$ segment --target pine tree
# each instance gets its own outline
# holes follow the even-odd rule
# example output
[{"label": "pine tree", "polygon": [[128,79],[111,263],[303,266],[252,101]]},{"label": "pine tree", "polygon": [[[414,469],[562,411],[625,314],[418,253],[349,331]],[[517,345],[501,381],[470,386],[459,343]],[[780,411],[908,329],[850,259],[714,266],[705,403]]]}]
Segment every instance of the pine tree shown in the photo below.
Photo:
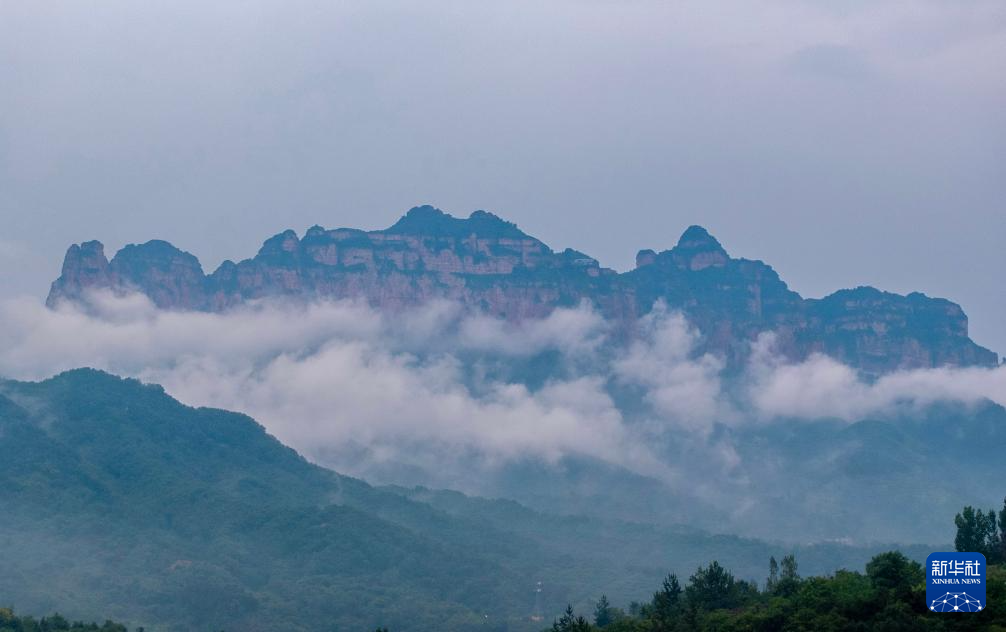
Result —
[{"label": "pine tree", "polygon": [[[685,592],[689,603],[703,610],[711,610],[735,607],[740,602],[735,577],[717,562],[713,561],[705,568],[701,567],[691,576]],[[783,568],[786,569],[786,557],[783,561]],[[795,560],[793,560],[793,569],[795,572]]]},{"label": "pine tree", "polygon": [[552,628],[553,632],[567,632],[572,629],[575,618],[573,608],[569,603],[564,613],[558,620],[554,621]]},{"label": "pine tree", "polygon": [[568,605],[564,613],[558,620],[554,621],[552,628],[552,632],[591,632],[591,626],[589,622],[582,616],[575,616],[572,606]]},{"label": "pine tree", "polygon": [[798,565],[794,554],[789,554],[782,558],[781,563],[777,563],[774,557],[770,558],[770,570],[769,577],[766,583],[766,592],[786,597],[794,595],[800,588],[800,577],[798,573]]},{"label": "pine tree", "polygon": [[780,581],[791,580],[798,580],[799,576],[797,572],[798,566],[795,557],[792,553],[783,557],[781,564],[781,577]]},{"label": "pine tree", "polygon": [[771,555],[769,565],[769,575],[766,581],[766,592],[773,593],[778,585],[779,577],[779,566],[774,556]]},{"label": "pine tree", "polygon": [[682,589],[676,575],[672,573],[666,576],[662,583],[661,589],[654,594],[652,602],[652,617],[666,626],[676,618],[680,610],[680,601]]},{"label": "pine tree", "polygon": [[613,622],[611,607],[606,595],[602,595],[595,607],[594,618],[594,624],[599,627],[604,627]]}]

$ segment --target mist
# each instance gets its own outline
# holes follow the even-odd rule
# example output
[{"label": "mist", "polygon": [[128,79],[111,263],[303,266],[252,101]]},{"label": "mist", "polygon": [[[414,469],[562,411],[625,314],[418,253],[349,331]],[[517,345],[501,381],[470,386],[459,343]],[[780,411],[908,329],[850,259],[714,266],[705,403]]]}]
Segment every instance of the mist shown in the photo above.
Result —
[{"label": "mist", "polygon": [[552,465],[567,457],[594,459],[673,486],[701,484],[711,494],[749,476],[731,432],[785,423],[841,423],[920,410],[939,401],[973,406],[988,401],[1006,405],[1006,368],[904,370],[867,382],[849,367],[818,354],[795,364],[774,353],[771,333],[754,340],[751,360],[739,376],[725,376],[721,358],[695,352],[700,334],[684,316],[659,304],[642,320],[639,337],[627,346],[616,342],[605,321],[586,304],[517,325],[470,313],[451,303],[437,302],[397,314],[381,313],[355,302],[327,302],[296,305],[261,302],[222,313],[169,312],[156,309],[145,296],[95,293],[87,303],[50,310],[34,299],[7,300],[0,305],[0,373],[10,378],[39,380],[68,369],[89,366],[163,385],[168,393],[187,404],[239,411],[254,417],[272,434],[316,462],[359,476],[387,478],[388,468],[420,475],[419,481],[480,491],[470,469],[490,471],[529,459]]}]

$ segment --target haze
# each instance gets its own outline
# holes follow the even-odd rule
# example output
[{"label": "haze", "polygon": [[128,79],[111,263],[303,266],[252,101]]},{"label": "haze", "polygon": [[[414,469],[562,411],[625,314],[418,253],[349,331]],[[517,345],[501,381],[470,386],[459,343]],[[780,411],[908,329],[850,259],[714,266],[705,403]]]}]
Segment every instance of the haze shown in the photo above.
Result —
[{"label": "haze", "polygon": [[628,269],[638,248],[669,248],[689,223],[706,225],[733,255],[767,260],[798,291],[810,297],[861,284],[952,298],[966,308],[975,341],[1004,353],[1006,198],[1006,6],[999,2],[817,2],[793,0],[729,3],[582,0],[518,2],[318,2],[0,3],[0,296],[44,295],[69,243],[98,237],[111,249],[160,237],[198,255],[206,268],[254,254],[263,239],[289,226],[301,232],[312,224],[377,228],[389,225],[411,205],[429,202],[458,215],[489,208],[556,248],[575,247],[618,269]]}]

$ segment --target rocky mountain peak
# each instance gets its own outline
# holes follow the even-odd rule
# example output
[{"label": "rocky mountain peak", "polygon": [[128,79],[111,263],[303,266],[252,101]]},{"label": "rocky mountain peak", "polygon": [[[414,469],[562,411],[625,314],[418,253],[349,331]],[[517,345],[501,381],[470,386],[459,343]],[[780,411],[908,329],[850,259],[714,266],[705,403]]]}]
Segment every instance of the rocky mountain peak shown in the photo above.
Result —
[{"label": "rocky mountain peak", "polygon": [[109,262],[104,253],[104,247],[100,241],[94,240],[78,244],[74,244],[69,247],[65,255],[60,278],[52,284],[46,305],[53,307],[62,299],[79,297],[83,292],[90,288],[108,287],[113,283]]},{"label": "rocky mountain peak", "polygon": [[467,219],[457,218],[432,206],[426,205],[410,209],[405,215],[389,228],[381,232],[388,234],[419,235],[435,237],[449,237],[464,238],[474,235],[481,238],[529,239],[528,235],[518,229],[515,223],[506,221],[491,213],[481,210],[473,212]]},{"label": "rocky mountain peak", "polygon": [[718,240],[702,227],[695,224],[686,229],[680,238],[677,245],[671,252],[676,263],[691,270],[696,271],[713,266],[722,267],[729,261],[729,256]]},{"label": "rocky mountain peak", "polygon": [[104,253],[104,246],[100,241],[93,240],[71,245],[66,254],[63,267],[65,272],[68,267],[72,270],[78,270],[81,274],[90,275],[95,275],[107,270],[109,263]]},{"label": "rocky mountain peak", "polygon": [[104,247],[101,241],[95,240],[84,242],[78,245],[75,244],[71,246],[71,250],[75,249],[79,250],[82,255],[89,256],[95,256],[104,257]]},{"label": "rocky mountain peak", "polygon": [[950,301],[913,294],[906,297],[869,288],[845,290],[819,300],[805,299],[788,288],[771,267],[759,261],[731,259],[718,240],[700,226],[689,226],[671,251],[640,250],[635,269],[622,274],[603,267],[593,257],[572,248],[557,252],[504,219],[482,210],[460,219],[431,206],[417,206],[386,230],[310,227],[302,240],[290,229],[267,240],[256,256],[236,263],[226,262],[207,277],[195,257],[159,239],[123,249],[109,263],[99,241],[70,246],[61,277],[54,282],[47,304],[80,299],[90,288],[106,288],[119,293],[140,291],[161,308],[221,311],[252,300],[281,297],[285,300],[358,299],[384,310],[398,310],[433,300],[454,300],[467,308],[512,322],[543,317],[558,307],[588,303],[630,336],[638,319],[660,302],[685,314],[703,335],[699,351],[719,354],[733,367],[746,362],[753,340],[764,331],[776,332],[780,353],[796,360],[822,352],[873,375],[907,367],[997,365],[997,355],[970,340],[964,310]]},{"label": "rocky mountain peak", "polygon": [[704,227],[697,225],[691,225],[682,234],[677,244],[676,249],[698,251],[715,251],[722,252],[725,256],[726,252],[718,240],[709,233]]},{"label": "rocky mountain peak", "polygon": [[655,263],[657,258],[657,253],[651,249],[643,249],[638,251],[635,260],[636,268],[641,268]]},{"label": "rocky mountain peak", "polygon": [[428,205],[412,207],[406,214],[384,232],[394,234],[414,234],[437,233],[452,225],[454,218],[435,207]]},{"label": "rocky mountain peak", "polygon": [[151,266],[164,270],[169,270],[177,266],[198,270],[198,274],[202,274],[202,268],[197,258],[192,254],[179,249],[167,241],[154,239],[141,244],[129,244],[122,248],[115,256],[112,261],[113,267],[122,267],[126,266],[141,268]]},{"label": "rocky mountain peak", "polygon": [[300,241],[295,231],[288,229],[265,241],[259,251],[259,256],[267,257],[295,253],[298,249]]}]

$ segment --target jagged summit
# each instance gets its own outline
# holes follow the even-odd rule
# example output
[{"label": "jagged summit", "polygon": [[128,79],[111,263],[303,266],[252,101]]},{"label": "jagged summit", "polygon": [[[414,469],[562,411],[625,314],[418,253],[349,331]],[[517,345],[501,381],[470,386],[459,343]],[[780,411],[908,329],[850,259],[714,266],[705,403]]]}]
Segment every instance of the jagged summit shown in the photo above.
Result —
[{"label": "jagged summit", "polygon": [[64,274],[68,273],[88,276],[102,274],[109,264],[104,251],[104,246],[100,241],[92,240],[79,244],[74,244],[69,247],[64,258],[63,269]]},{"label": "jagged summit", "polygon": [[70,251],[76,249],[83,255],[98,255],[104,257],[104,247],[103,243],[97,240],[91,240],[89,241],[83,242],[79,245],[75,244],[70,247]]},{"label": "jagged summit", "polygon": [[412,208],[390,228],[371,231],[313,226],[301,237],[288,229],[266,240],[256,256],[236,263],[228,261],[207,276],[194,256],[160,240],[124,247],[109,263],[99,241],[86,242],[69,248],[60,278],[53,283],[47,303],[85,300],[88,290],[140,291],[164,309],[220,311],[263,297],[288,300],[361,299],[382,310],[397,310],[437,299],[455,300],[468,308],[512,321],[543,317],[556,308],[587,302],[618,326],[614,329],[631,338],[638,319],[659,302],[684,312],[703,335],[699,351],[721,354],[732,367],[744,363],[753,340],[762,332],[774,331],[780,352],[796,360],[814,352],[827,353],[870,374],[911,367],[997,365],[998,356],[969,340],[964,310],[952,302],[914,293],[906,297],[868,288],[841,291],[822,299],[808,300],[788,288],[771,267],[762,262],[731,258],[716,238],[698,224],[688,227],[670,251],[639,250],[634,270],[621,274],[600,266],[596,259],[570,247],[558,253],[503,218],[482,210],[460,219],[429,205]]},{"label": "jagged summit", "polygon": [[720,252],[726,255],[726,252],[718,240],[709,233],[704,227],[697,225],[692,225],[687,228],[681,236],[675,248],[681,250],[711,252]]},{"label": "jagged summit", "polygon": [[388,234],[419,234],[437,236],[467,237],[474,234],[479,237],[494,238],[525,239],[529,236],[517,228],[516,224],[506,221],[491,213],[481,210],[475,211],[467,219],[457,218],[429,204],[412,208],[400,219],[395,224],[381,232]]},{"label": "jagged summit", "polygon": [[694,224],[685,230],[675,247],[671,252],[671,257],[677,265],[696,271],[711,267],[721,267],[726,265],[731,259],[718,240],[702,227]]},{"label": "jagged summit", "polygon": [[191,269],[202,276],[202,268],[197,258],[193,255],[176,247],[167,241],[154,239],[141,244],[131,244],[127,245],[117,252],[112,261],[113,266],[126,266],[142,268],[146,266],[153,266],[165,271],[169,271],[178,266]]},{"label": "jagged summit", "polygon": [[653,249],[643,249],[638,251],[635,260],[636,268],[641,268],[645,266],[651,265],[656,262],[657,254]]},{"label": "jagged summit", "polygon": [[286,254],[295,252],[298,248],[300,241],[295,231],[288,229],[265,241],[259,251],[258,257],[282,256]]},{"label": "jagged summit", "polygon": [[194,256],[179,249],[169,242],[164,240],[157,239],[153,239],[141,244],[129,244],[123,247],[117,254],[130,253],[157,258],[160,257],[169,257],[177,255]]},{"label": "jagged summit", "polygon": [[60,277],[52,285],[47,301],[47,305],[52,307],[63,298],[79,297],[86,289],[93,287],[107,287],[112,285],[109,275],[109,262],[104,252],[104,246],[100,241],[92,240],[69,246],[65,255]]},{"label": "jagged summit", "polygon": [[403,232],[407,230],[426,229],[432,229],[449,222],[453,217],[444,212],[438,208],[430,205],[421,205],[410,209],[393,225],[386,230],[390,232]]}]

